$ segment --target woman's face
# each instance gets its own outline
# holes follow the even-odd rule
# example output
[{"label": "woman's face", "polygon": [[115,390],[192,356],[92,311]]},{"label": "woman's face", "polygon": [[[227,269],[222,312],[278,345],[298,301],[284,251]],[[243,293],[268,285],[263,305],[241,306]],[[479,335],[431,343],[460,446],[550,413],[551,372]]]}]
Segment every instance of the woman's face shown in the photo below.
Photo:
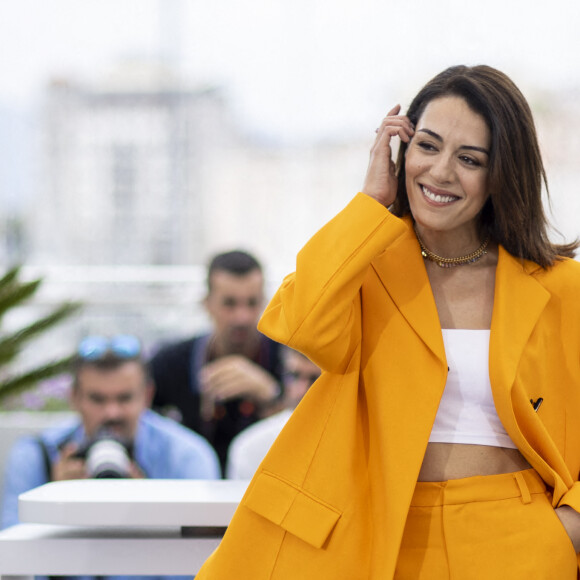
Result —
[{"label": "woman's face", "polygon": [[477,231],[477,217],[489,196],[488,185],[488,170],[491,133],[483,117],[471,109],[463,98],[455,96],[445,96],[428,103],[417,123],[414,136],[408,146],[405,163],[406,185],[411,211],[419,229],[441,232],[457,232],[464,231],[470,235]]}]

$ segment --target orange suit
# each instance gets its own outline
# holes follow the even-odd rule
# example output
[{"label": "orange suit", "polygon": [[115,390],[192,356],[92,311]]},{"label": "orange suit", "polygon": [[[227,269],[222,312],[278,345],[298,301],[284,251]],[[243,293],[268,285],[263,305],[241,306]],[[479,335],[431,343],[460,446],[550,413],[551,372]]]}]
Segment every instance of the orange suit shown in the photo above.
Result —
[{"label": "orange suit", "polygon": [[[339,214],[314,235],[298,255],[296,272],[285,279],[260,320],[259,329],[270,337],[302,352],[323,369],[322,376],[305,396],[256,473],[218,549],[203,566],[196,580],[327,580],[385,580],[393,576],[407,514],[447,374],[447,365],[438,315],[420,249],[410,219],[399,219],[370,197],[360,193]],[[489,373],[498,416],[517,447],[553,491],[553,506],[567,504],[580,510],[580,263],[565,258],[546,271],[533,263],[515,258],[499,247],[490,343]],[[541,397],[544,401],[537,412],[531,403]]]}]

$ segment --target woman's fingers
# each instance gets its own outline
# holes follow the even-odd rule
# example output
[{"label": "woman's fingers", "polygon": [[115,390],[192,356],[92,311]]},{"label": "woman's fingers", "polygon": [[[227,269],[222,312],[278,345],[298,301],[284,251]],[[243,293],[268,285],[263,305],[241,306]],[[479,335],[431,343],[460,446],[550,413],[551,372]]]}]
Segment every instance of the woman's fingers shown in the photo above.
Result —
[{"label": "woman's fingers", "polygon": [[377,129],[377,136],[371,150],[374,150],[378,148],[383,149],[389,149],[389,156],[391,146],[390,142],[393,137],[398,137],[404,142],[408,143],[412,137],[414,133],[413,129],[407,126],[395,125],[385,125]]},{"label": "woman's fingers", "polygon": [[398,136],[407,143],[414,134],[414,127],[407,117],[386,117],[376,131],[378,136],[385,132],[391,136]]},{"label": "woman's fingers", "polygon": [[401,109],[401,105],[400,104],[396,104],[387,114],[387,117],[392,116],[398,115]]},{"label": "woman's fingers", "polygon": [[387,114],[376,131],[377,135],[377,141],[385,132],[389,137],[398,136],[405,142],[409,142],[414,133],[414,126],[406,115],[399,115],[401,108],[401,106],[397,104]]},{"label": "woman's fingers", "polygon": [[397,104],[387,114],[376,131],[377,135],[371,150],[368,169],[364,184],[363,191],[387,207],[395,200],[398,185],[395,173],[395,164],[392,158],[391,138],[398,137],[405,142],[409,142],[414,133],[414,126],[406,115],[400,115],[401,107]]}]

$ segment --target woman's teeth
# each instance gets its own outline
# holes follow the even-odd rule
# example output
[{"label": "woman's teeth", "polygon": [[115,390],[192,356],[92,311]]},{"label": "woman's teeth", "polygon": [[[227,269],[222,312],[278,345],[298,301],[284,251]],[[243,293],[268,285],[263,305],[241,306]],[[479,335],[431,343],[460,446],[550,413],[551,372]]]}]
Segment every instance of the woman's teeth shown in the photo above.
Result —
[{"label": "woman's teeth", "polygon": [[429,199],[435,202],[440,203],[447,203],[453,201],[458,198],[454,196],[445,195],[441,195],[435,194],[428,189],[424,186],[421,186],[424,195]]}]

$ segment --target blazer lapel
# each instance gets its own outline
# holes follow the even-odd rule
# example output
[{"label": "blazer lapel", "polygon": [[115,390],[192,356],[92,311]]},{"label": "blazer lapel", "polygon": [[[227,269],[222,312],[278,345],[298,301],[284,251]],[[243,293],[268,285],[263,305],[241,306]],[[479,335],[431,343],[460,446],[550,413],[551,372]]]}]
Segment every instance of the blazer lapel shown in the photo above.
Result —
[{"label": "blazer lapel", "polygon": [[525,394],[513,388],[518,366],[526,345],[535,326],[550,297],[550,293],[530,274],[540,266],[513,257],[500,246],[495,286],[495,294],[491,330],[489,362],[490,379],[496,408],[504,426],[520,450],[547,483],[560,493],[564,485],[556,470],[547,461],[547,456],[556,457],[557,453],[547,453],[544,458],[529,442],[529,438],[544,441],[544,446],[550,446],[550,442],[538,417],[534,413],[530,402]]},{"label": "blazer lapel", "polygon": [[[385,289],[409,324],[433,353],[442,361],[446,361],[438,314],[419,245],[409,219],[405,218],[408,230],[392,247],[388,247],[372,264]],[[401,268],[401,264],[407,264],[406,268]]]},{"label": "blazer lapel", "polygon": [[[500,246],[496,276],[490,347],[490,376],[493,383],[511,388],[522,352],[535,325],[550,297],[550,293],[529,274],[540,266],[516,259]],[[409,229],[393,246],[388,248],[373,262],[373,266],[383,285],[403,315],[425,343],[441,360],[445,360],[444,349],[437,311],[418,243],[408,219],[404,219]],[[408,268],[401,270],[401,263],[408,263]]]},{"label": "blazer lapel", "polygon": [[536,323],[550,297],[550,293],[529,274],[540,266],[516,259],[500,246],[496,274],[494,303],[491,328],[490,353],[490,383],[511,389],[522,353]]}]

